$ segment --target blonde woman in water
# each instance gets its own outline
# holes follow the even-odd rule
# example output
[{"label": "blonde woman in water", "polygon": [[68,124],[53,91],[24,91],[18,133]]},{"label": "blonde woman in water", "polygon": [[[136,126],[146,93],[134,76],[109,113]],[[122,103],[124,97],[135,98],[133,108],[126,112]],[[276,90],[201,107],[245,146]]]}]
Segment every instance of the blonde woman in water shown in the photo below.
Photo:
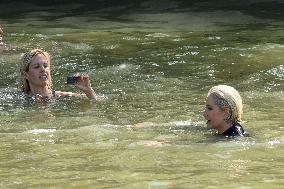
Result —
[{"label": "blonde woman in water", "polygon": [[91,86],[90,80],[88,76],[84,76],[80,75],[76,77],[76,81],[75,86],[85,94],[83,95],[71,92],[65,92],[53,90],[52,86],[51,73],[51,66],[50,57],[48,53],[40,49],[34,49],[26,53],[25,53],[20,64],[20,87],[22,91],[29,97],[29,99],[35,102],[44,102],[51,98],[58,97],[62,97],[60,96],[66,97],[75,96],[73,97],[85,96],[92,100],[97,101],[98,97],[95,92]]},{"label": "blonde woman in water", "polygon": [[229,137],[240,136],[247,136],[247,134],[244,130],[242,126],[242,122],[241,118],[243,106],[242,103],[242,99],[240,95],[237,90],[230,86],[226,85],[219,85],[211,88],[208,93],[206,101],[205,109],[203,113],[204,118],[207,120],[207,126],[209,129],[213,129],[217,130],[218,134]]}]

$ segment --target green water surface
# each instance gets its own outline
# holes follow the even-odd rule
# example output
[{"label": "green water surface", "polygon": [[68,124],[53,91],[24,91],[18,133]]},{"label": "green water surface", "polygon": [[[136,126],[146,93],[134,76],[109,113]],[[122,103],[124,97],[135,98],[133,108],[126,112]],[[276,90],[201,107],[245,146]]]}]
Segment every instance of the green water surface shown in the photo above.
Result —
[{"label": "green water surface", "polygon": [[[56,4],[39,2],[17,3],[3,2],[0,6],[0,23],[4,28],[5,34],[4,38],[5,48],[0,57],[1,70],[0,79],[0,188],[145,188],[149,189],[162,188],[234,188],[251,189],[284,188],[283,158],[284,86],[284,22],[282,10],[284,6],[281,1],[264,1],[260,2],[251,0],[244,3],[233,1],[222,3],[205,1],[125,1],[121,4],[108,1],[97,1],[90,3]],[[108,100],[94,104],[85,99],[55,99],[45,105],[29,105],[20,96],[17,89],[18,77],[17,63],[23,53],[33,48],[43,48],[51,54],[52,64],[53,89],[64,91],[79,91],[65,84],[65,78],[77,72],[89,74],[93,87],[99,94],[107,96]],[[218,139],[213,132],[207,130],[202,115],[207,91],[215,84],[228,84],[238,89],[243,99],[245,128],[253,137],[230,141]]]}]

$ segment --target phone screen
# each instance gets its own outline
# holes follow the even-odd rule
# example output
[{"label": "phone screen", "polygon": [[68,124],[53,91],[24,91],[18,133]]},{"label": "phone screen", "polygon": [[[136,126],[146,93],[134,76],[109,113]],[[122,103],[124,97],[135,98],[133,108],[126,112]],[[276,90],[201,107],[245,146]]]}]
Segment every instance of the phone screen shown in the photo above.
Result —
[{"label": "phone screen", "polygon": [[75,85],[77,81],[77,77],[72,76],[68,76],[66,82],[67,80],[67,84],[70,85]]}]

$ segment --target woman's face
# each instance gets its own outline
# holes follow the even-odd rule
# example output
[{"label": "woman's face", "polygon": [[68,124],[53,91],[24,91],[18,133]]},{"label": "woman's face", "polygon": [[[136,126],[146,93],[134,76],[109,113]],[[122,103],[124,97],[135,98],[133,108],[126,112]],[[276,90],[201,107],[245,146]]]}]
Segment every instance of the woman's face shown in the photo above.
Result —
[{"label": "woman's face", "polygon": [[50,64],[48,61],[47,56],[46,58],[43,54],[39,54],[33,57],[28,69],[28,70],[26,73],[26,79],[28,80],[30,87],[34,86],[34,87],[38,86],[43,87],[47,85],[49,85],[50,73]]},{"label": "woman's face", "polygon": [[209,95],[206,100],[205,109],[203,113],[204,118],[207,120],[207,128],[211,129],[215,129],[222,128],[223,125],[226,124],[226,112],[220,109],[216,104],[212,95]]}]

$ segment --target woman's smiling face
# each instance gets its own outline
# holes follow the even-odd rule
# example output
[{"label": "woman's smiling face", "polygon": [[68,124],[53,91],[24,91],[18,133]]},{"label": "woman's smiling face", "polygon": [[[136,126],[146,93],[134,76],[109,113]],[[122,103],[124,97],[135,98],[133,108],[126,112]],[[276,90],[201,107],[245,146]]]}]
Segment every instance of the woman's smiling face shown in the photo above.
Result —
[{"label": "woman's smiling face", "polygon": [[207,98],[206,100],[205,109],[203,113],[204,118],[207,120],[207,128],[211,129],[215,129],[222,128],[223,125],[226,124],[226,112],[224,111],[218,106],[216,104],[212,94],[210,94]]},{"label": "woman's smiling face", "polygon": [[43,54],[39,54],[34,57],[33,57],[28,69],[28,70],[26,73],[26,78],[29,82],[30,85],[39,86],[44,86],[49,84],[50,72],[50,65],[47,58]]}]

